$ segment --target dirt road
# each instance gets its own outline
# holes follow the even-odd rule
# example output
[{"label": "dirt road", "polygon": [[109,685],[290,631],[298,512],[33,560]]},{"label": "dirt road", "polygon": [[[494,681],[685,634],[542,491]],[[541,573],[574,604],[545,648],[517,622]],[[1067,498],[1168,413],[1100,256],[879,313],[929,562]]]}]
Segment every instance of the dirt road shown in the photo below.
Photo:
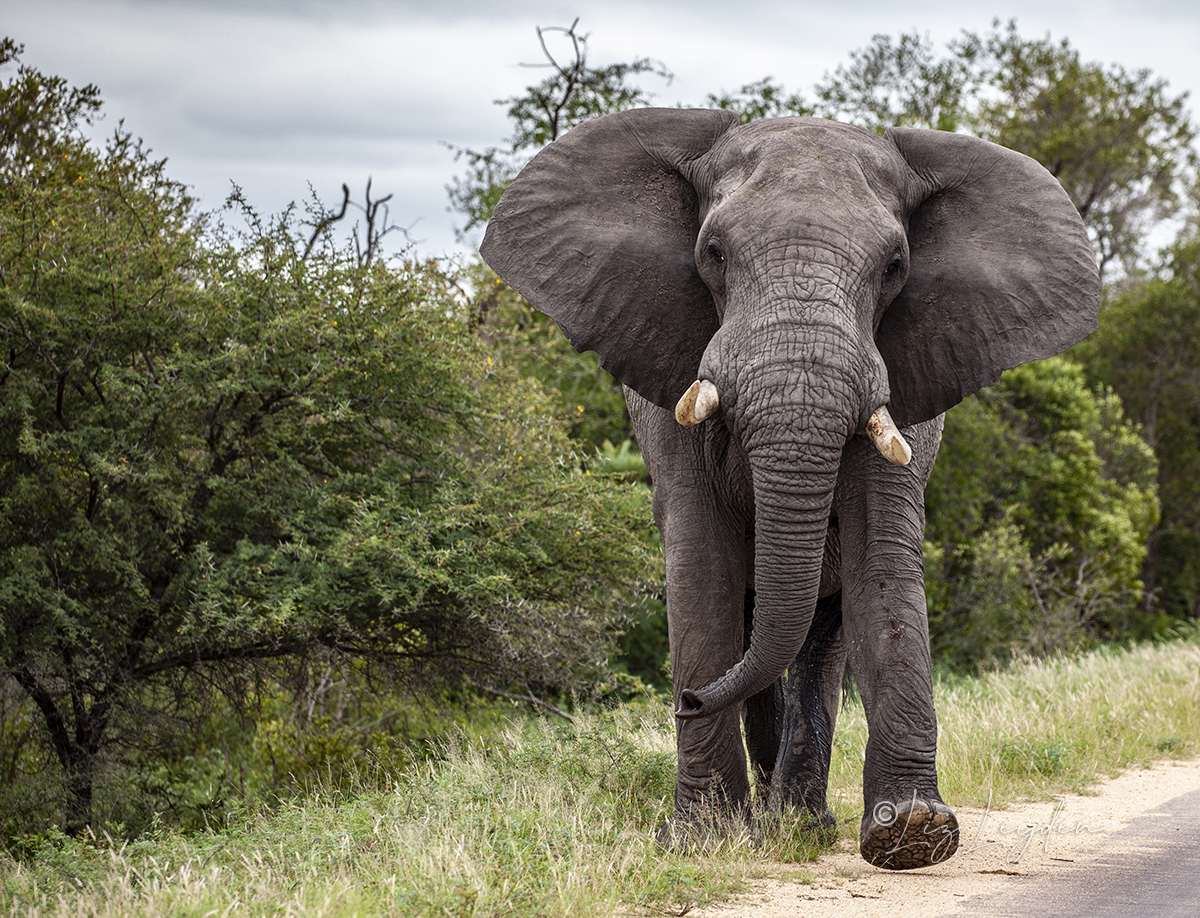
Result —
[{"label": "dirt road", "polygon": [[[1023,918],[1038,915],[1124,916],[1135,915],[1200,915],[1200,895],[1193,887],[1200,861],[1200,758],[1135,769],[1097,787],[1093,796],[1071,796],[1052,803],[1029,804],[999,812],[956,808],[962,835],[960,851],[945,864],[917,871],[891,872],[869,867],[849,845],[811,866],[816,882],[765,881],[732,902],[689,912],[696,918],[805,918],[892,918],[899,914],[919,914],[924,918],[955,915]],[[1172,876],[1187,876],[1186,888],[1176,888]]]}]

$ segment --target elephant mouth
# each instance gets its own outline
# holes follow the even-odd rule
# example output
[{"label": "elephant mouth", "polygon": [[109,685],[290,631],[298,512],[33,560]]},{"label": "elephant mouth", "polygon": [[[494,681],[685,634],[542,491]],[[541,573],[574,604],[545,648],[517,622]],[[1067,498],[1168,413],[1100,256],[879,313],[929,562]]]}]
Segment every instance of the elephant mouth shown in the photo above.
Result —
[{"label": "elephant mouth", "polygon": [[[911,462],[912,450],[893,420],[886,405],[881,405],[871,415],[865,426],[865,432],[882,456],[893,464],[904,466]],[[710,380],[700,379],[694,382],[679,400],[675,409],[675,417],[678,423],[684,426],[694,426],[714,415],[720,404],[719,391]]]}]

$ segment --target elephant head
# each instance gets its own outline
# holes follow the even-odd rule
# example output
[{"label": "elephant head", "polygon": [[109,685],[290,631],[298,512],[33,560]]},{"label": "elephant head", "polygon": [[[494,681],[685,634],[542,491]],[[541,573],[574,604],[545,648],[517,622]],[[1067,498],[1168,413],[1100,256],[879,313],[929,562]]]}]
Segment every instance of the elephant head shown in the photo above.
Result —
[{"label": "elephant head", "polygon": [[811,622],[840,456],[848,438],[868,430],[887,459],[905,463],[907,447],[896,428],[935,417],[1019,363],[1056,354],[1096,329],[1098,276],[1082,221],[1059,183],[1032,159],[973,137],[899,127],[883,135],[816,118],[784,118],[741,124],[723,111],[646,109],[609,115],[576,127],[537,155],[504,194],[487,229],[481,253],[498,274],[561,326],[577,348],[597,351],[604,366],[625,385],[686,423],[727,423],[746,451],[753,477],[756,605],[754,638],[741,663],[711,685],[682,692],[681,718],[714,713],[770,685],[796,656]]}]

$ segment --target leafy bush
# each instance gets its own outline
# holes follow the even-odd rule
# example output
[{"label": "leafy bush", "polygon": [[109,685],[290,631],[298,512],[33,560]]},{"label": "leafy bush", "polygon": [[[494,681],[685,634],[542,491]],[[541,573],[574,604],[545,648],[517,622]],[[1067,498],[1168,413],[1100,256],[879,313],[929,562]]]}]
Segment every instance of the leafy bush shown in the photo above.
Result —
[{"label": "leafy bush", "polygon": [[1196,496],[1200,473],[1200,236],[1193,229],[1168,250],[1159,275],[1117,293],[1104,304],[1099,330],[1071,351],[1084,365],[1090,380],[1113,387],[1155,451],[1158,462],[1158,484],[1163,511],[1161,520],[1151,534],[1145,568],[1148,611],[1155,607],[1173,619],[1200,618],[1200,504]]},{"label": "leafy bush", "polygon": [[46,769],[47,761],[21,751],[22,724],[31,719],[66,788],[41,817],[77,831],[88,823],[145,822],[146,808],[131,804],[122,770],[150,757],[172,762],[194,746],[199,727],[219,704],[241,710],[265,683],[283,684],[314,657],[355,659],[420,693],[509,685],[584,694],[606,679],[613,638],[643,583],[657,580],[662,562],[629,532],[650,527],[649,495],[608,476],[589,475],[547,393],[479,336],[457,281],[432,263],[378,259],[336,239],[325,216],[261,218],[236,192],[227,205],[249,229],[238,234],[202,215],[145,147],[120,128],[103,149],[92,148],[76,127],[95,98],[67,93],[62,82],[22,67],[0,96],[49,100],[31,124],[0,136],[0,333],[7,345],[0,396],[0,624],[7,690],[23,697],[5,734],[17,745],[9,784]]},{"label": "leafy bush", "polygon": [[1085,646],[1093,640],[1150,636],[1164,625],[1142,614],[1140,568],[1148,535],[1158,517],[1153,453],[1124,418],[1119,399],[1112,392],[1088,390],[1080,366],[1058,358],[1026,365],[1006,373],[998,386],[984,391],[948,412],[941,450],[926,493],[927,525],[925,552],[930,628],[935,657],[954,665],[995,665],[1019,653],[1045,654]]}]

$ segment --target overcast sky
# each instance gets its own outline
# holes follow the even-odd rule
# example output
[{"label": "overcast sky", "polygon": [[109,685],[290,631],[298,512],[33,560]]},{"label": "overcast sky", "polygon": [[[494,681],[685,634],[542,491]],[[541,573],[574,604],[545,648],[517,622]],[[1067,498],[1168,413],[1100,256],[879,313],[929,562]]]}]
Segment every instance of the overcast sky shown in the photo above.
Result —
[{"label": "overcast sky", "polygon": [[661,104],[700,104],[707,93],[733,89],[767,75],[811,97],[811,86],[876,35],[920,30],[941,46],[963,29],[986,31],[993,18],[1016,18],[1023,37],[1068,38],[1087,60],[1151,69],[1169,81],[1172,92],[1190,91],[1193,111],[1200,110],[1200,4],[1193,0],[998,0],[992,4],[942,0],[574,0],[141,0],[0,0],[2,32],[26,46],[24,62],[78,84],[97,83],[105,101],[105,134],[121,120],[169,162],[169,175],[192,186],[205,209],[218,207],[235,181],[259,210],[270,213],[307,196],[308,182],[331,205],[340,200],[340,184],[347,181],[359,200],[368,175],[377,195],[393,191],[392,219],[412,228],[422,256],[461,252],[452,228],[462,219],[448,212],[445,187],[460,170],[446,144],[478,149],[497,144],[511,131],[503,110],[492,101],[518,93],[545,74],[518,65],[541,60],[535,26],[565,26],[580,16],[580,31],[590,33],[589,63],[596,66],[646,55],[663,61],[676,77],[671,85],[647,78]]}]

